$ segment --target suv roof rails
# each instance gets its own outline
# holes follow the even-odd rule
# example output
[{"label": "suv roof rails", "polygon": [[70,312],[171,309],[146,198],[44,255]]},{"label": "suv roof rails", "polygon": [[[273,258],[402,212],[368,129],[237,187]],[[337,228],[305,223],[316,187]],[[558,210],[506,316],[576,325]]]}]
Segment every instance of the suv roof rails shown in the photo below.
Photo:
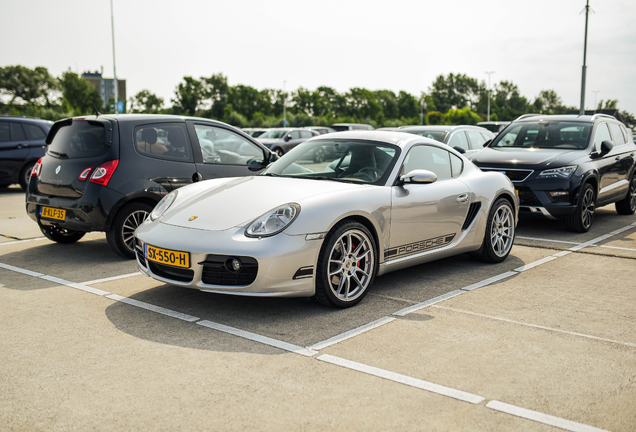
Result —
[{"label": "suv roof rails", "polygon": [[522,115],[515,120],[516,121],[526,118],[531,117],[538,116],[542,114],[530,113],[532,114],[526,114]]},{"label": "suv roof rails", "polygon": [[616,118],[612,116],[607,114],[597,113],[592,116],[592,120],[594,120],[600,117],[607,118],[616,119]]}]

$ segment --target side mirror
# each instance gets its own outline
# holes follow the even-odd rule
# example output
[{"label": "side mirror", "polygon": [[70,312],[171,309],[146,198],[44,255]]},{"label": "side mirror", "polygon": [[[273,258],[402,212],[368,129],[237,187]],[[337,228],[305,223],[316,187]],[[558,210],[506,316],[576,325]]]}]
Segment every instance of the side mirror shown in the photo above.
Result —
[{"label": "side mirror", "polygon": [[467,151],[463,148],[458,146],[455,146],[452,148],[461,154],[465,154],[466,152]]},{"label": "side mirror", "polygon": [[423,170],[417,169],[411,171],[405,175],[400,176],[400,183],[414,183],[427,184],[435,182],[437,178],[436,174],[427,170]]},{"label": "side mirror", "polygon": [[291,140],[291,135],[289,134],[285,136],[284,141],[287,142]]},{"label": "side mirror", "polygon": [[268,159],[268,163],[270,163],[274,162],[280,158],[278,154],[274,152],[270,152],[269,158]]},{"label": "side mirror", "polygon": [[612,150],[614,145],[613,144],[611,141],[607,140],[606,140],[601,143],[601,151],[599,155],[601,157],[607,154]]},{"label": "side mirror", "polygon": [[485,147],[489,147],[493,140],[494,139],[489,139],[489,140],[484,143],[483,144],[484,149]]}]

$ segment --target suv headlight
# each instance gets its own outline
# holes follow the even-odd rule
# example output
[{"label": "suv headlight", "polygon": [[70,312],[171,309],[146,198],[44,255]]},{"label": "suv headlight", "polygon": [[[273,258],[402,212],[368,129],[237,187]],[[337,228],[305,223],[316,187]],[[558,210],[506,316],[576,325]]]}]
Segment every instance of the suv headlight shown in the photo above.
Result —
[{"label": "suv headlight", "polygon": [[577,166],[568,166],[564,167],[545,170],[540,173],[537,177],[537,179],[545,179],[550,178],[563,179],[567,179],[571,177],[575,170],[576,170]]},{"label": "suv headlight", "polygon": [[268,237],[280,233],[294,221],[300,212],[300,205],[293,203],[283,205],[272,210],[255,219],[248,227],[245,232],[245,235],[249,237]]},{"label": "suv headlight", "polygon": [[164,196],[162,200],[158,203],[150,214],[149,217],[151,221],[154,221],[161,217],[165,212],[172,204],[175,200],[177,195],[177,191],[176,190],[169,193],[168,195]]}]

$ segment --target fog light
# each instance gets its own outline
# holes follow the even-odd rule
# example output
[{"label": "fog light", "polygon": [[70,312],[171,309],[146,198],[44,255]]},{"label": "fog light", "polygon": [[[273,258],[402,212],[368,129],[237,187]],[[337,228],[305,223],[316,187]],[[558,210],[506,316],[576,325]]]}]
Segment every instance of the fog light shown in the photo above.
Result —
[{"label": "fog light", "polygon": [[241,261],[235,258],[234,258],[227,260],[226,265],[227,269],[232,272],[238,272],[242,269],[242,265]]},{"label": "fog light", "polygon": [[549,192],[552,197],[558,197],[565,196],[569,195],[569,192],[565,191],[551,191],[553,192]]},{"label": "fog light", "polygon": [[556,203],[560,203],[569,202],[570,198],[569,197],[569,191],[552,191],[548,193],[552,202]]}]

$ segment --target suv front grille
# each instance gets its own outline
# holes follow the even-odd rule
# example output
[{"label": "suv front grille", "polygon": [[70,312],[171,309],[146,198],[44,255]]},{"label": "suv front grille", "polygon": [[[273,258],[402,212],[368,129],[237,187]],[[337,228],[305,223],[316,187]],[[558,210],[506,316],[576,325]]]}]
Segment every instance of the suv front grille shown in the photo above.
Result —
[{"label": "suv front grille", "polygon": [[500,168],[480,168],[486,172],[500,172],[504,174],[509,177],[512,182],[522,182],[526,180],[533,172],[533,170],[512,169]]},{"label": "suv front grille", "polygon": [[520,201],[520,205],[525,206],[544,206],[541,202],[532,191],[529,187],[517,187],[519,199]]},{"label": "suv front grille", "polygon": [[[253,257],[236,257],[217,255],[208,255],[205,261],[198,264],[203,265],[202,276],[202,282],[206,284],[230,286],[244,286],[252,284],[256,278],[258,271],[258,263]],[[233,271],[228,268],[228,262],[235,258],[241,262],[241,269],[238,271]]]}]

